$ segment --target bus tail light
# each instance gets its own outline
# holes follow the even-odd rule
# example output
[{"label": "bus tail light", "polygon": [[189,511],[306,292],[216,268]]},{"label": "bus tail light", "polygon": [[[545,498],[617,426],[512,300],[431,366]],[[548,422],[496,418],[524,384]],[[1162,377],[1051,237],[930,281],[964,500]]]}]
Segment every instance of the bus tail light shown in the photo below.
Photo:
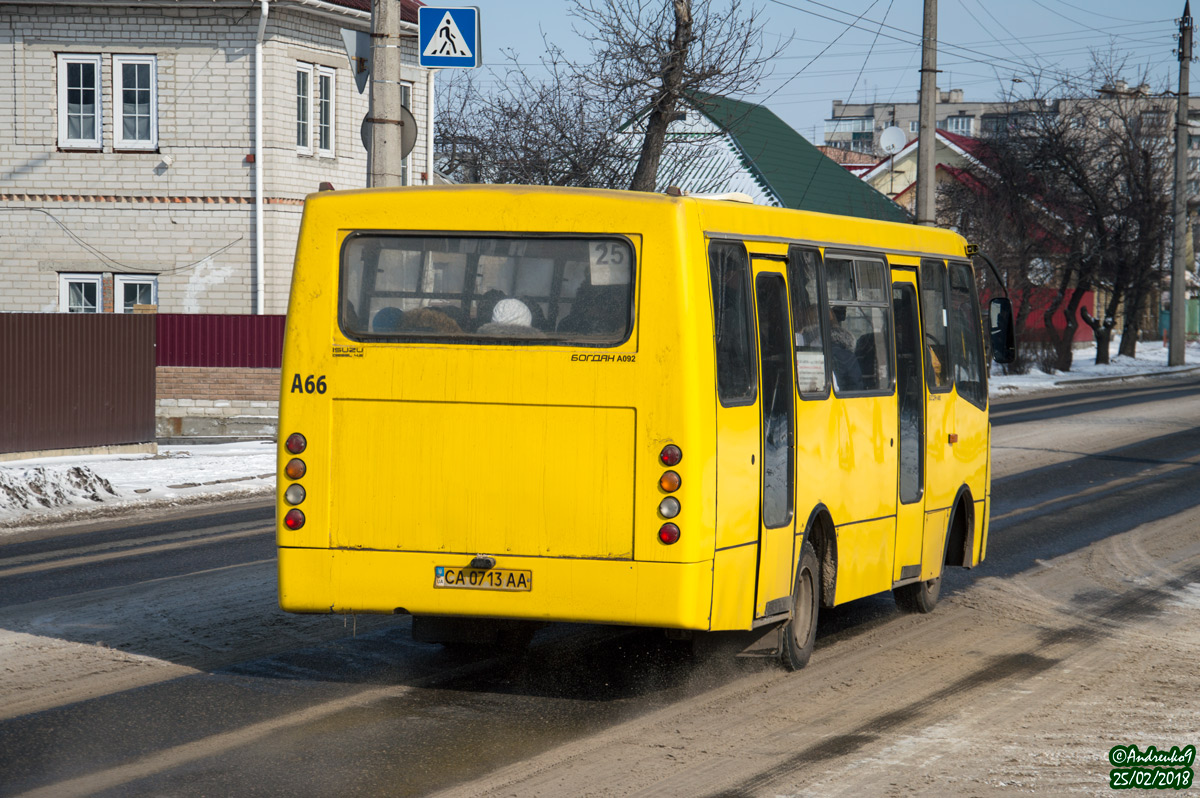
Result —
[{"label": "bus tail light", "polygon": [[305,522],[305,517],[303,512],[296,508],[292,508],[285,516],[284,520],[285,524],[289,529],[296,530],[302,528]]},{"label": "bus tail light", "polygon": [[292,458],[286,465],[284,471],[286,476],[292,480],[298,480],[304,477],[306,473],[306,465],[303,460],[296,458]]},{"label": "bus tail light", "polygon": [[294,455],[298,455],[304,451],[306,447],[306,437],[299,433],[292,433],[287,439],[285,445],[287,451]]},{"label": "bus tail light", "polygon": [[662,525],[658,533],[658,536],[661,542],[668,545],[673,544],[679,540],[680,532],[678,526],[673,523],[667,523]]},{"label": "bus tail light", "polygon": [[661,477],[659,483],[660,488],[665,492],[669,493],[673,493],[681,487],[681,477],[676,471],[667,471]]},{"label": "bus tail light", "polygon": [[664,518],[670,519],[675,517],[679,514],[681,507],[679,500],[673,497],[667,497],[659,504],[659,513]]},{"label": "bus tail light", "polygon": [[306,492],[303,486],[299,484],[292,484],[286,490],[284,496],[285,501],[291,505],[297,505],[303,502],[306,496]]},{"label": "bus tail light", "polygon": [[673,444],[669,444],[662,449],[659,456],[662,463],[667,466],[675,466],[682,460],[682,452],[680,448]]}]

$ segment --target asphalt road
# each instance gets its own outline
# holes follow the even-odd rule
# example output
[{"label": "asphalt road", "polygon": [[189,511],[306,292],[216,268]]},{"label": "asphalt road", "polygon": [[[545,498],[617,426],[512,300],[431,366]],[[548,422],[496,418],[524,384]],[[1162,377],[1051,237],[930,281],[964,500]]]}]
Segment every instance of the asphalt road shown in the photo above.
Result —
[{"label": "asphalt road", "polygon": [[[0,708],[0,795],[422,795],[477,780],[572,741],[585,744],[594,735],[659,710],[678,708],[744,684],[799,685],[807,672],[785,676],[766,663],[731,659],[737,638],[708,641],[706,654],[697,657],[653,631],[556,625],[540,631],[525,657],[463,656],[411,641],[408,619],[285,615],[274,607],[274,550],[270,506],[249,505],[150,521],[42,531],[0,546],[0,669],[16,687],[0,695],[11,709]],[[951,602],[982,579],[1012,577],[1047,561],[1200,506],[1200,378],[1178,378],[1109,386],[993,404],[994,496],[988,558],[979,569],[950,571],[942,592]],[[813,663],[858,657],[854,641],[877,634],[897,646],[920,629],[885,594],[823,612]],[[782,771],[765,768],[720,794],[765,795]],[[985,671],[977,680],[1036,677],[1042,664],[1023,660],[1012,673]],[[852,739],[828,755],[853,756],[857,750]]]}]

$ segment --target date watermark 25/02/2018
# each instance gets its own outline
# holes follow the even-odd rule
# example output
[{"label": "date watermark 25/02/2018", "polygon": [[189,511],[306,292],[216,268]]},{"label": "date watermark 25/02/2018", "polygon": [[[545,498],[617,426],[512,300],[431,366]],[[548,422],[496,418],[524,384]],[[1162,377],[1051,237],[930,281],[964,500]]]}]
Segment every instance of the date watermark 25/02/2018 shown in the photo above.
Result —
[{"label": "date watermark 25/02/2018", "polygon": [[1196,755],[1196,745],[1174,746],[1168,750],[1160,750],[1152,745],[1142,752],[1137,745],[1116,745],[1109,750],[1108,760],[1113,767],[1109,775],[1109,786],[1113,789],[1187,789],[1192,786],[1194,774],[1192,769]]}]

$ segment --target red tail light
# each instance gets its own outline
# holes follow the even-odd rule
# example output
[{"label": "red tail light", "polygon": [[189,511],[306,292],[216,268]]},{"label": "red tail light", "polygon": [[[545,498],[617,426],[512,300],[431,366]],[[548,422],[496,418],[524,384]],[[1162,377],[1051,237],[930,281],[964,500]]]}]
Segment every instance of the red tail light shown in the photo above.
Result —
[{"label": "red tail light", "polygon": [[292,454],[297,455],[303,452],[306,447],[306,439],[301,433],[292,433],[287,439],[285,445],[286,449]]},{"label": "red tail light", "polygon": [[302,528],[305,522],[305,518],[304,514],[301,510],[293,508],[285,515],[284,520],[285,525],[290,529],[296,530]]},{"label": "red tail light", "polygon": [[673,523],[667,523],[662,525],[658,533],[658,536],[661,542],[668,545],[673,544],[679,540],[680,536],[680,531],[677,525]]},{"label": "red tail light", "polygon": [[682,452],[680,448],[673,444],[669,444],[662,449],[659,456],[662,463],[667,466],[675,466],[682,460]]}]

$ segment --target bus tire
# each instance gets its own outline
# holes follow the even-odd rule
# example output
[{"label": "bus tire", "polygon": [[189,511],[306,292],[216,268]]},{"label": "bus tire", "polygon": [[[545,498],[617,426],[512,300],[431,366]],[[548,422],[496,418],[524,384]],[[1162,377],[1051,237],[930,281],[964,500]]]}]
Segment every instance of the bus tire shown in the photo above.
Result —
[{"label": "bus tire", "polygon": [[784,667],[792,671],[801,669],[808,663],[814,648],[820,601],[820,563],[807,536],[802,545],[793,594],[792,618],[783,626],[783,644],[781,648],[781,657]]},{"label": "bus tire", "polygon": [[895,588],[893,592],[896,603],[900,610],[907,613],[930,613],[935,608],[939,597],[942,578],[940,575],[934,579],[908,584]]}]

